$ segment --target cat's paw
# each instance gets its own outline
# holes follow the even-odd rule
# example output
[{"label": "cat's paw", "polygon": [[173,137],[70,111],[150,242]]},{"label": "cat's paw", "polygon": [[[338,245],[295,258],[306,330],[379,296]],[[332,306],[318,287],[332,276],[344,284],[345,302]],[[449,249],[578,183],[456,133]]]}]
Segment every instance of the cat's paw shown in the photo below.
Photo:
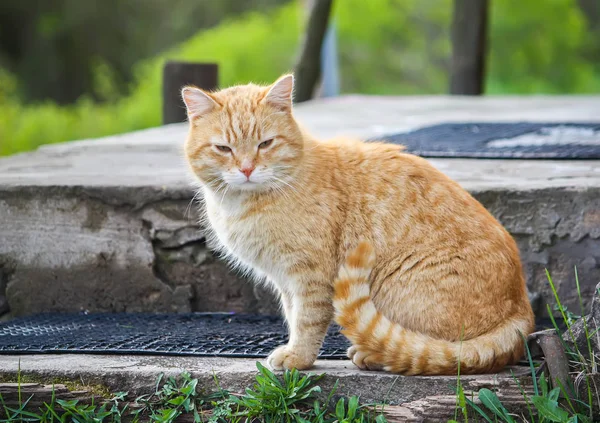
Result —
[{"label": "cat's paw", "polygon": [[347,355],[351,360],[359,369],[364,370],[383,370],[384,366],[381,364],[374,361],[374,355],[360,350],[356,346],[352,345],[347,351]]},{"label": "cat's paw", "polygon": [[277,348],[267,357],[267,363],[270,368],[274,370],[295,369],[302,370],[309,369],[314,363],[315,357],[311,355],[299,353],[291,349],[286,345]]},{"label": "cat's paw", "polygon": [[357,351],[357,350],[356,346],[353,345],[349,347],[347,351],[347,357],[351,359],[352,360]]}]

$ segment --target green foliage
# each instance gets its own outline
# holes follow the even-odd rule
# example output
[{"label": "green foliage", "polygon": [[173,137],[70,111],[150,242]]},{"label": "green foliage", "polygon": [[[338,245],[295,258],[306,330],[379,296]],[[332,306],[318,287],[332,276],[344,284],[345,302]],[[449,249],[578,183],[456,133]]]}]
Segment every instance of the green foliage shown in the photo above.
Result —
[{"label": "green foliage", "polygon": [[[80,99],[75,105],[60,107],[50,102],[25,106],[4,96],[0,89],[0,156],[33,149],[42,144],[101,136],[158,126],[161,120],[161,101],[160,92],[162,67],[167,59],[220,63],[220,84],[226,86],[245,81],[265,82],[273,80],[282,73],[291,69],[294,57],[292,53],[299,41],[300,10],[294,3],[269,14],[250,13],[242,19],[226,21],[217,27],[201,32],[187,42],[155,59],[145,61],[137,65],[134,70],[136,82],[133,87],[131,95],[109,103],[97,104],[86,98]],[[109,70],[100,68],[98,78],[101,89],[110,96],[113,91],[110,84]],[[0,73],[0,83],[5,78],[15,82],[8,74]]]},{"label": "green foliage", "polygon": [[[112,0],[92,1],[70,0],[44,0],[35,5],[19,0],[1,0],[0,5],[0,65],[19,75],[19,94],[28,101],[54,100],[61,104],[70,104],[84,94],[90,95],[99,100],[127,93],[132,76],[132,67],[141,60],[154,56],[191,36],[198,31],[215,26],[226,17],[233,17],[249,10],[270,10],[273,6],[282,4],[287,0]],[[110,95],[106,96],[106,82],[110,84]]]},{"label": "green foliage", "polygon": [[321,401],[315,396],[321,392],[321,388],[316,384],[322,377],[309,374],[302,377],[297,370],[285,371],[282,380],[261,364],[257,362],[259,373],[252,388],[247,388],[244,396],[229,396],[213,403],[214,407],[210,423],[251,422],[255,421],[269,423],[365,423],[369,422],[386,423],[385,417],[375,412],[366,405],[360,405],[358,397],[339,398],[335,405],[332,401],[337,385],[329,394],[326,401]]},{"label": "green foliage", "polygon": [[478,396],[479,399],[484,406],[491,411],[492,411],[495,416],[509,423],[514,423],[514,419],[510,415],[506,409],[498,398],[495,393],[486,388],[484,388],[479,391]]},{"label": "green foliage", "polygon": [[346,0],[338,3],[335,15],[338,32],[342,89],[346,92],[356,92],[372,94],[427,94],[444,93],[447,89],[447,65],[451,49],[449,31],[452,4],[452,0]]},{"label": "green foliage", "polygon": [[127,414],[128,410],[128,405],[120,406],[119,403],[125,399],[127,393],[120,392],[115,394],[110,400],[105,402],[99,406],[93,403],[89,404],[83,404],[78,400],[64,400],[56,399],[53,394],[50,403],[44,403],[37,413],[28,410],[28,403],[33,399],[33,395],[25,401],[20,403],[19,408],[11,408],[6,405],[0,394],[0,402],[3,406],[4,416],[0,421],[4,423],[22,422],[59,423],[121,423]]},{"label": "green foliage", "polygon": [[28,405],[33,397],[20,402],[19,408],[8,408],[0,394],[0,402],[4,409],[4,416],[0,423],[32,422],[37,423],[120,423],[124,421],[139,422],[172,423],[184,415],[192,417],[194,422],[229,423],[263,422],[268,423],[386,423],[385,417],[368,406],[359,404],[359,397],[339,398],[336,404],[332,400],[337,383],[324,402],[315,396],[322,391],[317,382],[323,377],[310,374],[302,376],[297,370],[285,371],[282,379],[257,362],[258,373],[255,384],[242,395],[236,395],[220,389],[217,381],[217,390],[209,394],[202,394],[197,390],[198,381],[185,371],[178,378],[170,377],[163,381],[163,375],[159,376],[153,393],[136,398],[132,406],[125,404],[127,393],[122,392],[100,405],[84,404],[77,400],[68,401],[52,398],[50,403],[44,403],[37,413],[30,411]]},{"label": "green foliage", "polygon": [[490,94],[509,93],[534,94],[600,93],[600,76],[598,63],[586,58],[587,53],[592,45],[600,45],[587,26],[584,18],[575,0],[547,0],[541,9],[539,3],[516,0],[491,1],[490,61],[487,82]]},{"label": "green foliage", "polygon": [[289,418],[302,417],[300,407],[306,404],[315,394],[321,391],[320,387],[315,384],[320,377],[300,376],[299,371],[285,372],[283,381],[279,380],[274,374],[259,363],[257,363],[259,374],[253,387],[246,390],[246,395],[238,398],[231,398],[239,411],[232,414],[237,417],[244,417],[250,420],[262,417],[266,423],[279,421],[283,409],[287,413]]},{"label": "green foliage", "polygon": [[185,413],[194,415],[194,421],[200,421],[199,410],[211,400],[224,394],[220,391],[208,396],[201,396],[197,391],[197,386],[198,380],[191,377],[189,373],[183,372],[178,379],[174,377],[168,377],[163,385],[161,386],[163,375],[160,375],[156,383],[155,392],[149,395],[143,395],[135,399],[135,410],[131,414],[133,417],[133,422],[146,421],[161,423],[172,423],[181,415]]},{"label": "green foliage", "polygon": [[[32,149],[42,144],[126,132],[159,125],[161,109],[160,91],[162,66],[169,59],[200,62],[217,62],[220,66],[220,87],[249,82],[270,82],[282,73],[291,70],[300,45],[303,15],[298,0],[267,13],[249,13],[198,33],[182,44],[152,59],[142,61],[133,68],[134,81],[128,96],[119,98],[113,68],[97,58],[93,77],[96,94],[110,101],[101,105],[84,98],[71,106],[59,107],[51,103],[23,105],[14,98],[16,80],[0,69],[0,156]],[[359,92],[367,94],[442,94],[447,91],[452,0],[345,0],[335,3],[334,17],[338,33],[342,88],[344,92]],[[600,93],[600,67],[597,54],[600,50],[600,40],[587,29],[585,20],[575,0],[548,0],[542,8],[537,2],[523,2],[519,0],[492,1],[487,92],[493,94],[506,93],[525,94],[548,93]]]},{"label": "green foliage", "polygon": [[[568,409],[563,405],[558,402],[560,391],[559,387],[549,390],[545,375],[542,373],[538,382],[542,388],[541,394],[530,397],[524,396],[529,407],[535,411],[535,415],[531,414],[531,423],[537,422],[541,423],[545,421],[563,423],[581,422],[584,423],[593,421],[585,414]],[[504,406],[496,393],[486,388],[484,388],[478,391],[478,398],[480,402],[485,408],[487,412],[478,407],[473,401],[469,401],[469,405],[476,411],[479,416],[483,418],[488,422],[492,422],[489,412],[496,421],[511,423],[518,421],[513,416]]]}]

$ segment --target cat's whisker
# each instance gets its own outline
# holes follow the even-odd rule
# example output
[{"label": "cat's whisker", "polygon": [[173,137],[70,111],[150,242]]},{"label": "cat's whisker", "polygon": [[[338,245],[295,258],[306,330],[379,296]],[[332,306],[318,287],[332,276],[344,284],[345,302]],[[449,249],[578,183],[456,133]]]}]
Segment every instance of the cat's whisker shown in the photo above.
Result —
[{"label": "cat's whisker", "polygon": [[297,187],[296,187],[282,179],[277,177],[273,175],[273,176],[270,177],[280,183],[285,185],[289,187],[294,193],[298,191]]},{"label": "cat's whisker", "polygon": [[273,176],[268,185],[271,189],[275,191],[280,195],[284,196],[287,199],[291,199],[291,196],[289,190],[284,189],[284,187],[278,182],[278,178]]},{"label": "cat's whisker", "polygon": [[222,181],[221,181],[219,185],[217,187],[213,192],[215,196],[220,195],[221,195],[220,205],[222,205],[224,199],[230,186],[226,183]]},{"label": "cat's whisker", "polygon": [[192,198],[188,204],[184,213],[184,218],[186,218],[187,219],[191,210],[191,207],[194,202],[194,201],[198,199],[202,192],[201,189],[197,189]]},{"label": "cat's whisker", "polygon": [[219,194],[220,191],[224,188],[225,188],[225,184],[220,184],[215,188],[213,190],[214,194]]},{"label": "cat's whisker", "polygon": [[270,182],[269,187],[276,191],[277,193],[281,195],[287,200],[291,200],[291,195],[278,184],[275,182]]},{"label": "cat's whisker", "polygon": [[227,185],[223,193],[221,199],[219,208],[220,207],[222,207],[223,201],[230,187],[227,183],[226,185]]}]

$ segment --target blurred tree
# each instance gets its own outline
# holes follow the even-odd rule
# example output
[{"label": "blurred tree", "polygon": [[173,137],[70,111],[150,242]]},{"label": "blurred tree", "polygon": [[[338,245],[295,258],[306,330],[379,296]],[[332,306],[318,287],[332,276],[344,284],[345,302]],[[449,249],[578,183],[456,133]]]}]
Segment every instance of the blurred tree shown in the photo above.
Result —
[{"label": "blurred tree", "polygon": [[[134,77],[128,96],[119,96],[116,101],[97,104],[84,97],[73,106],[63,107],[47,102],[43,104],[23,105],[16,96],[16,79],[14,73],[0,68],[0,155],[34,148],[44,143],[103,136],[159,125],[161,120],[160,87],[163,66],[166,60],[174,60],[219,63],[219,84],[225,86],[253,81],[263,83],[271,82],[284,72],[292,69],[304,29],[305,18],[299,0],[295,0],[269,13],[247,13],[243,18],[228,19],[211,29],[200,30],[184,42],[175,44],[159,54],[142,60],[134,66]],[[448,86],[452,0],[341,0],[334,2],[333,18],[337,25],[342,92],[385,95],[444,94]],[[600,54],[591,55],[600,51],[600,38],[589,30],[589,23],[576,0],[545,0],[543,9],[535,2],[516,0],[491,1],[489,66],[486,75],[486,94],[563,94],[600,93]],[[110,62],[97,67],[95,81],[102,96],[110,96],[113,91]],[[169,37],[169,32],[162,29],[177,26],[165,24],[142,32],[148,43],[154,43],[154,37]],[[175,9],[186,19],[199,19],[181,5]],[[187,0],[169,0],[175,5],[190,4]],[[4,6],[8,0],[0,0],[0,9]],[[221,0],[214,0],[215,5],[222,6]],[[149,3],[168,0],[145,0]]]},{"label": "blurred tree", "polygon": [[452,46],[452,55],[450,71],[450,94],[461,95],[480,95],[484,92],[485,64],[487,49],[489,10],[489,0],[454,0],[452,28],[451,32]]},{"label": "blurred tree", "polygon": [[577,3],[583,12],[588,22],[590,29],[595,30],[600,30],[600,0],[577,0]]},{"label": "blurred tree", "polygon": [[548,94],[598,92],[600,80],[598,76],[598,57],[591,61],[587,56],[600,46],[599,40],[594,37],[576,0],[546,0],[542,9],[536,2],[524,2],[520,0],[491,1],[490,61],[487,85],[490,93],[516,92],[525,94],[532,93],[543,93]]},{"label": "blurred tree", "polygon": [[306,101],[312,98],[315,87],[320,76],[321,66],[321,55],[323,42],[328,25],[333,0],[310,0],[306,2],[309,9],[308,21],[302,46],[301,52],[295,67],[296,82],[295,95],[295,102],[301,102]]},{"label": "blurred tree", "polygon": [[153,55],[192,35],[200,29],[215,25],[224,19],[252,9],[262,10],[284,2],[284,0],[169,0],[28,0],[1,0],[0,5],[0,65],[19,77],[19,90],[22,98],[27,101],[52,99],[61,104],[71,103],[87,93],[97,100],[110,99],[126,92],[132,76],[131,69],[139,60]]}]

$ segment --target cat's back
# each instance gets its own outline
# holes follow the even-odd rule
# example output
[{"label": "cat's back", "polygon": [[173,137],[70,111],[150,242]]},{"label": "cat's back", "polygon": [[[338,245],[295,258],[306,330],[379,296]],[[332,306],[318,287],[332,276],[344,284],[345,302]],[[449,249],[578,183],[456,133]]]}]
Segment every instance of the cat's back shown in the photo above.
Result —
[{"label": "cat's back", "polygon": [[390,238],[420,241],[427,239],[436,244],[456,244],[457,238],[464,244],[479,245],[493,243],[499,248],[510,250],[512,256],[517,254],[516,244],[496,219],[474,198],[462,187],[423,158],[403,152],[403,146],[376,142],[364,142],[348,139],[335,139],[325,145],[334,152],[335,159],[327,158],[329,170],[348,199],[350,226],[359,226],[372,233],[379,234],[389,242]]},{"label": "cat's back", "polygon": [[366,142],[354,139],[341,137],[332,139],[322,144],[326,154],[321,154],[322,168],[328,168],[340,178],[344,178],[346,182],[354,192],[363,192],[382,195],[396,194],[395,199],[400,200],[398,193],[427,197],[429,191],[438,189],[460,193],[466,193],[459,185],[436,168],[424,158],[410,154],[404,152],[404,147],[400,145],[378,142]]}]

